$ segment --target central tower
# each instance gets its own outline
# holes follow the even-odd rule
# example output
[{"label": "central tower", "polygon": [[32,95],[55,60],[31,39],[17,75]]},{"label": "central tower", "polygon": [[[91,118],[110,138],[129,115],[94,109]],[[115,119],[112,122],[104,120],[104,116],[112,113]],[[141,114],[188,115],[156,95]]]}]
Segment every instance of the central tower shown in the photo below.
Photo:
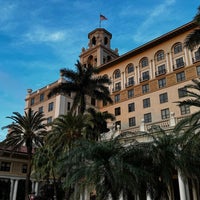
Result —
[{"label": "central tower", "polygon": [[112,50],[111,47],[111,42],[112,34],[106,30],[102,28],[97,28],[88,34],[89,43],[88,44],[88,49],[82,48],[82,51],[80,55],[80,62],[85,65],[91,64],[92,66],[97,67],[98,67],[103,64],[107,63],[112,60],[120,56],[118,54],[118,49]]}]

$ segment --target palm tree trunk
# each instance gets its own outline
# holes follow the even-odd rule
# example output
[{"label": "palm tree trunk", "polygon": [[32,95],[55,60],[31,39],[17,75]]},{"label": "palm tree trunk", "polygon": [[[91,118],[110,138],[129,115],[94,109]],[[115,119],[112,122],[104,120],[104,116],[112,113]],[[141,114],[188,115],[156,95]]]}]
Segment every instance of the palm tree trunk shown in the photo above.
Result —
[{"label": "palm tree trunk", "polygon": [[29,191],[30,177],[32,167],[31,160],[31,154],[28,153],[28,167],[26,176],[25,189],[25,200],[29,200],[28,194],[29,196]]}]

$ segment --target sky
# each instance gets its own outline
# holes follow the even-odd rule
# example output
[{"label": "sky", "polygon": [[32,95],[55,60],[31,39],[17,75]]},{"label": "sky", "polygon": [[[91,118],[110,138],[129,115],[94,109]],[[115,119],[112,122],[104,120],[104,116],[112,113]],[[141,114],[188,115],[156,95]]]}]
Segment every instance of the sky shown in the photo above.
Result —
[{"label": "sky", "polygon": [[120,55],[132,50],[160,36],[193,20],[194,17],[200,4],[199,0],[99,0],[4,0],[0,0],[0,141],[5,139],[7,130],[1,128],[13,122],[6,116],[12,116],[14,112],[24,113],[26,93],[29,88],[36,90],[45,86],[55,81],[59,78],[59,70],[62,68],[69,68],[74,69],[74,65],[79,58],[82,47],[88,48],[88,33],[99,27],[99,15],[102,14],[109,20],[103,20],[100,26],[112,33],[111,48],[118,48]]}]

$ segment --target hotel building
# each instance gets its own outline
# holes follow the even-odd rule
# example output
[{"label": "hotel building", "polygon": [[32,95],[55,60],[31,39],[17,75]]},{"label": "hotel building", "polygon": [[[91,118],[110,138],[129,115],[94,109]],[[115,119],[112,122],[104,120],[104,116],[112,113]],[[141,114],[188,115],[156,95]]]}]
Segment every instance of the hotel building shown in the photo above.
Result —
[{"label": "hotel building", "polygon": [[[85,65],[90,64],[101,69],[99,74],[107,76],[111,79],[112,83],[109,87],[111,96],[113,100],[113,104],[105,104],[92,99],[88,99],[88,105],[94,105],[99,111],[112,113],[117,118],[113,126],[118,127],[120,134],[127,132],[133,135],[139,131],[148,131],[152,125],[158,125],[162,128],[167,130],[173,127],[177,121],[194,112],[195,108],[186,106],[178,107],[176,101],[181,101],[186,98],[186,94],[182,90],[182,88],[200,75],[200,52],[196,49],[191,51],[184,47],[184,41],[187,35],[193,31],[196,27],[194,23],[190,22],[155,39],[120,56],[117,49],[112,49],[111,44],[112,34],[103,28],[97,28],[88,34],[89,43],[87,48],[82,48],[80,56],[80,62]],[[70,110],[73,100],[73,93],[66,96],[61,94],[48,98],[47,96],[50,90],[64,80],[61,76],[59,80],[36,91],[29,89],[25,100],[26,102],[25,110],[31,108],[35,111],[45,112],[44,113],[48,123],[60,115],[66,113]],[[177,199],[182,199],[183,194],[188,196],[185,189],[181,184],[177,176],[177,187],[179,187],[180,195]],[[196,200],[193,195],[192,199]]]}]

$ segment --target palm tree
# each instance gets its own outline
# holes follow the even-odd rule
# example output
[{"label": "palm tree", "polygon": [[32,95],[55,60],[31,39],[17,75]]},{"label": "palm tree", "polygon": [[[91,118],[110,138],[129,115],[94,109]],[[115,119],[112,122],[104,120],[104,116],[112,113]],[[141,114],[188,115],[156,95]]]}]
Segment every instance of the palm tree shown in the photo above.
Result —
[{"label": "palm tree", "polygon": [[[33,157],[33,171],[32,173],[35,178],[41,180],[46,180],[46,184],[47,188],[49,188],[50,178],[53,178],[54,198],[59,196],[60,195],[57,190],[58,190],[59,184],[58,186],[58,182],[61,182],[58,179],[58,172],[57,168],[59,161],[59,153],[54,151],[54,149],[47,143],[45,143],[45,145],[37,149]],[[49,193],[47,190],[46,193]],[[47,197],[47,194],[44,195]]]},{"label": "palm tree", "polygon": [[74,142],[78,139],[82,137],[84,137],[84,128],[86,125],[87,121],[87,117],[84,116],[80,114],[77,115],[70,112],[64,115],[61,115],[53,121],[52,126],[52,128],[47,137],[47,143],[55,150],[53,151],[64,152],[68,152],[68,150],[72,148]]},{"label": "palm tree", "polygon": [[31,160],[32,162],[32,155],[34,148],[39,147],[43,145],[43,139],[46,134],[46,130],[45,125],[44,123],[45,119],[43,114],[39,112],[32,112],[31,108],[28,111],[24,113],[24,116],[17,112],[13,112],[13,116],[7,117],[14,121],[10,124],[2,128],[7,128],[9,129],[9,133],[6,139],[1,143],[7,148],[9,147],[14,151],[21,148],[21,147],[25,145],[28,156],[28,168],[26,178],[25,195],[27,196],[24,198],[28,199],[30,177],[32,165]]},{"label": "palm tree", "polygon": [[179,153],[179,141],[180,143],[179,137],[172,132],[167,133],[162,129],[158,126],[154,126],[156,127],[152,127],[151,133],[147,134],[151,136],[153,140],[149,143],[149,150],[148,154],[150,158],[149,160],[151,160],[150,165],[150,173],[151,173],[153,177],[150,181],[148,187],[148,189],[152,199],[158,200],[161,199],[169,199],[169,193],[171,189],[172,191],[173,185],[173,177],[175,170],[176,169],[180,168]]},{"label": "palm tree", "polygon": [[194,48],[199,46],[200,42],[200,5],[198,8],[198,11],[195,17],[194,18],[194,22],[197,24],[198,28],[196,29],[186,37],[185,41],[185,45],[188,49],[193,50]]},{"label": "palm tree", "polygon": [[145,183],[146,179],[149,175],[143,166],[144,163],[142,151],[143,153],[142,146],[133,145],[135,146],[124,147],[118,140],[113,139],[109,141],[95,141],[83,140],[79,141],[73,149],[69,153],[66,157],[63,168],[68,170],[68,174],[65,180],[66,185],[77,184],[83,185],[87,187],[93,185],[96,191],[98,200],[105,200],[110,197],[114,200],[118,200],[121,194],[129,192],[132,198],[137,191],[142,188],[137,186],[141,183]]},{"label": "palm tree", "polygon": [[91,123],[88,123],[87,127],[86,128],[86,136],[89,140],[90,139],[98,141],[100,138],[101,134],[108,132],[110,130],[107,127],[107,120],[112,120],[112,121],[116,118],[111,114],[106,112],[102,113],[103,112],[98,112],[94,109],[92,108],[90,108],[86,111],[88,111],[89,115],[88,117]]},{"label": "palm tree", "polygon": [[74,112],[78,105],[80,105],[80,113],[82,113],[83,114],[86,108],[86,100],[87,96],[99,100],[105,100],[103,101],[112,103],[112,100],[109,95],[109,90],[107,86],[107,85],[111,83],[111,82],[108,77],[104,76],[97,76],[98,72],[99,74],[99,69],[96,68],[89,65],[86,67],[83,65],[78,61],[75,65],[76,67],[76,71],[75,71],[68,69],[61,69],[60,72],[63,77],[66,77],[66,82],[62,83],[57,87],[53,89],[52,90],[49,95],[50,96],[59,93],[69,94],[71,92],[75,93],[75,98],[74,96],[73,104],[71,110]]},{"label": "palm tree", "polygon": [[[65,115],[61,115],[53,121],[51,130],[46,138],[46,144],[48,144],[53,149],[53,153],[57,155],[56,159],[58,163],[58,167],[63,165],[63,156],[67,155],[69,151],[69,150],[73,148],[75,142],[81,138],[85,137],[84,134],[84,129],[86,126],[87,120],[87,116],[80,114],[77,115],[70,112]],[[65,199],[69,199],[72,194],[74,190],[74,185],[70,185],[70,187],[65,187]],[[66,169],[62,169],[64,170],[59,170],[58,175],[59,179],[69,173]]]},{"label": "palm tree", "polygon": [[[179,122],[177,124],[174,130],[175,132],[179,132],[184,130],[185,134],[183,135],[186,137],[192,137],[196,134],[199,134],[200,123],[199,122],[200,114],[200,110],[198,109],[197,110],[197,111],[189,116],[190,117],[186,117]],[[191,84],[186,85],[184,89],[183,90],[187,93],[188,99],[181,101],[177,101],[179,107],[184,106],[190,106],[188,107],[194,106],[192,107],[200,108],[200,79],[193,79]]]}]

